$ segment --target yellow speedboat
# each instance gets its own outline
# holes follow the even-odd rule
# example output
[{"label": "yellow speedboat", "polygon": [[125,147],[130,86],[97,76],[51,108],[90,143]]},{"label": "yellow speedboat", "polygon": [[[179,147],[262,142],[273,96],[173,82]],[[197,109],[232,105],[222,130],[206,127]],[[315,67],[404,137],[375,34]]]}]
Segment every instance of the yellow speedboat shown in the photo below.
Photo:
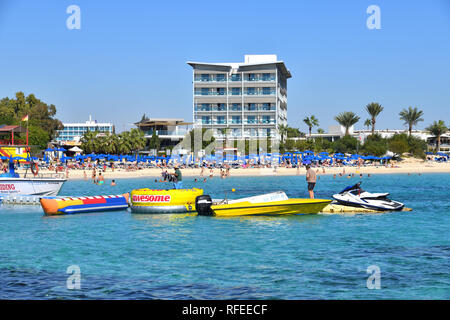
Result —
[{"label": "yellow speedboat", "polygon": [[303,214],[317,214],[333,200],[323,199],[301,199],[297,198],[289,199],[284,192],[280,191],[272,193],[251,197],[234,200],[212,200],[210,196],[204,195],[197,197],[194,208],[191,207],[188,211],[197,211],[198,215],[217,216],[230,217],[234,216],[255,215],[280,215]]}]

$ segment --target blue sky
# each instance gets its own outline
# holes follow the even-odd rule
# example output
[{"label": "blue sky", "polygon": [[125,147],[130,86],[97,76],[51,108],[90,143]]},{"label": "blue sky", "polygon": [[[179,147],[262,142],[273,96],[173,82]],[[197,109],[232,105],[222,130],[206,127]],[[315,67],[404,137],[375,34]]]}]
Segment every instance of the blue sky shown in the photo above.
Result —
[{"label": "blue sky", "polygon": [[[151,117],[181,117],[192,121],[192,70],[185,61],[242,62],[245,54],[277,54],[279,59],[285,61],[293,76],[288,83],[288,125],[308,131],[301,119],[312,114],[319,118],[321,129],[335,124],[334,116],[341,111],[354,111],[361,117],[359,129],[367,117],[364,106],[373,101],[381,103],[385,108],[378,121],[377,128],[404,128],[397,116],[400,110],[411,105],[424,110],[425,120],[418,128],[422,128],[440,118],[449,124],[450,96],[450,0],[420,1],[383,1],[379,0],[339,1],[264,1],[102,1],[98,0],[42,1],[0,0],[0,97],[13,97],[15,92],[20,90],[56,105],[59,119],[66,122],[85,121],[91,113],[96,120],[114,122],[118,131],[128,129],[145,113]],[[66,25],[66,7],[76,3],[81,9],[81,30],[67,30]],[[374,4],[381,8],[381,30],[370,30],[366,27],[367,7]]]}]

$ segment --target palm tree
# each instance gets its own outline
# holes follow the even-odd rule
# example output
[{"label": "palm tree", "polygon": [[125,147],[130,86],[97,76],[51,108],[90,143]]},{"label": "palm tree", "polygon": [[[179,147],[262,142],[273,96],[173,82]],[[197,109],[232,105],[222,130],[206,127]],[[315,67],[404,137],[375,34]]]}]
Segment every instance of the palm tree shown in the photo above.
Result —
[{"label": "palm tree", "polygon": [[423,116],[423,111],[418,109],[417,107],[413,108],[411,106],[407,109],[403,109],[399,114],[400,116],[400,120],[403,120],[405,125],[407,124],[409,128],[409,137],[410,135],[411,137],[413,125],[414,126],[418,124],[418,122],[425,120],[421,117]]},{"label": "palm tree", "polygon": [[369,126],[370,127],[372,123],[370,119],[366,119],[364,123],[364,125],[367,129],[368,130],[369,130]]},{"label": "palm tree", "polygon": [[309,135],[311,138],[311,132],[313,127],[319,125],[319,122],[317,118],[313,115],[310,116],[312,117],[305,117],[303,120],[303,121],[308,127],[309,131]]},{"label": "palm tree", "polygon": [[440,152],[441,136],[443,134],[448,130],[449,130],[442,119],[438,121],[434,121],[433,124],[426,128],[426,130],[436,137],[436,151],[439,152]]},{"label": "palm tree", "polygon": [[82,148],[85,153],[89,153],[96,152],[97,150],[98,145],[97,140],[98,131],[93,131],[87,130],[83,135],[81,139],[82,147]]},{"label": "palm tree", "polygon": [[375,132],[376,117],[382,112],[384,108],[378,103],[374,102],[372,102],[365,107],[367,112],[368,112],[371,117],[372,133],[373,136]]},{"label": "palm tree", "polygon": [[136,151],[140,150],[144,148],[146,144],[146,140],[144,132],[136,128],[132,128],[134,129],[131,129],[129,139],[130,137],[132,147],[132,151]]},{"label": "palm tree", "polygon": [[343,112],[339,114],[334,118],[341,126],[345,127],[345,135],[349,135],[349,128],[351,127],[359,121],[360,117],[355,114],[356,113],[350,112]]},{"label": "palm tree", "polygon": [[318,128],[317,132],[320,134],[324,134],[325,133],[324,129],[320,128]]},{"label": "palm tree", "polygon": [[278,127],[279,134],[281,135],[281,142],[284,143],[284,137],[287,135],[288,131],[288,127],[289,126],[280,124]]},{"label": "palm tree", "polygon": [[130,132],[128,131],[124,131],[119,134],[119,140],[120,142],[117,149],[118,153],[123,154],[128,154],[131,152],[132,148],[130,136]]}]

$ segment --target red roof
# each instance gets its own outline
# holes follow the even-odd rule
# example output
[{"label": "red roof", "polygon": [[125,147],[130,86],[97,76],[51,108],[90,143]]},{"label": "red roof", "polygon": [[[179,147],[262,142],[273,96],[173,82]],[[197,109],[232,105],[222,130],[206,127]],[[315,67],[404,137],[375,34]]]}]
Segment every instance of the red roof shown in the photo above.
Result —
[{"label": "red roof", "polygon": [[26,129],[22,127],[15,125],[0,125],[0,133],[5,132],[13,132],[15,133],[26,132]]}]

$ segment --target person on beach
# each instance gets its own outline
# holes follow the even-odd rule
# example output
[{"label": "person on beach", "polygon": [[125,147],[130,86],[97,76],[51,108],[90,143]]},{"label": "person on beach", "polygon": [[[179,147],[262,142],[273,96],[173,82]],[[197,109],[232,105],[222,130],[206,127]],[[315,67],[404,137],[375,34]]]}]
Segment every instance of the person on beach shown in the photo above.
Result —
[{"label": "person on beach", "polygon": [[173,175],[175,178],[174,182],[173,183],[173,188],[176,189],[181,189],[183,188],[182,179],[182,174],[179,168],[179,166],[177,163],[174,168],[175,168],[175,171]]},{"label": "person on beach", "polygon": [[316,182],[317,177],[315,171],[311,169],[310,165],[307,165],[306,168],[307,172],[306,173],[306,180],[308,184],[308,190],[310,197],[310,199],[314,199],[314,190],[313,192]]}]

